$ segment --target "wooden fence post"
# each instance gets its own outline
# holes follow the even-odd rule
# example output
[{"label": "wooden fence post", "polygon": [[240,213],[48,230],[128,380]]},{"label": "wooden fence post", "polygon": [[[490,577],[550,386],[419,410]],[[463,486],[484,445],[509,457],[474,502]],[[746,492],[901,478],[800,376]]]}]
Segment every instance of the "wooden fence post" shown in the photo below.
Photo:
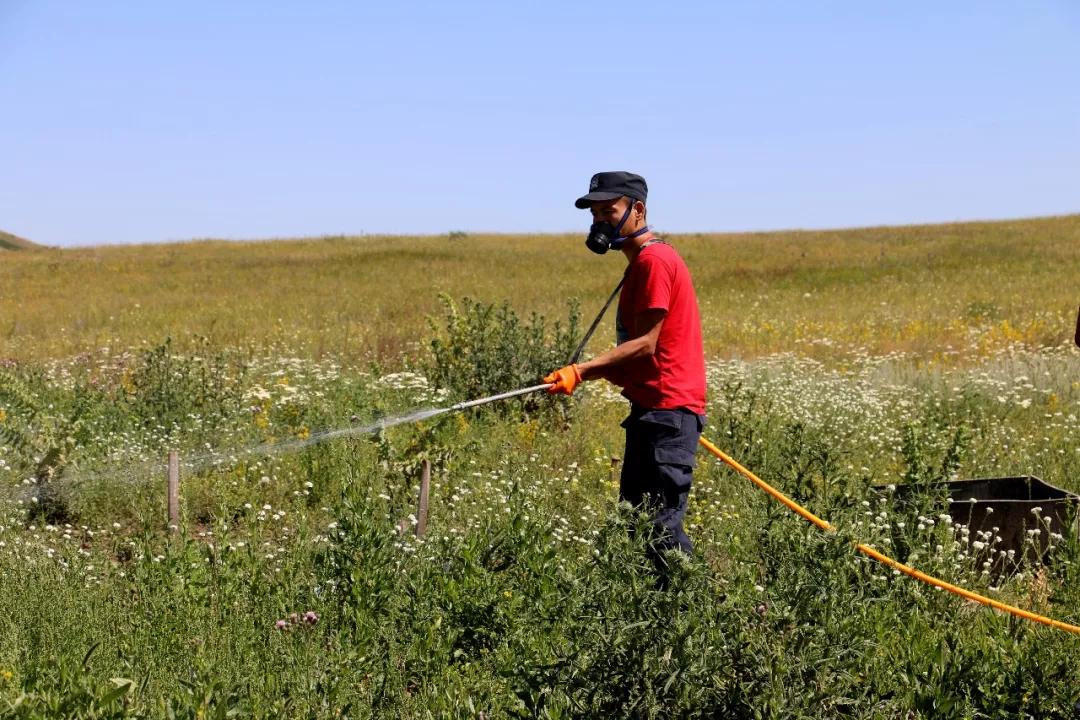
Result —
[{"label": "wooden fence post", "polygon": [[429,501],[430,480],[431,472],[431,462],[426,458],[422,463],[421,481],[420,486],[418,504],[416,534],[417,537],[422,537],[426,531]]},{"label": "wooden fence post", "polygon": [[175,451],[170,451],[168,455],[168,472],[167,476],[168,488],[167,496],[169,529],[170,533],[175,533],[179,531],[179,464],[178,453]]},{"label": "wooden fence post", "polygon": [[609,483],[614,484],[619,476],[619,467],[621,460],[621,458],[617,456],[612,456],[610,460]]}]

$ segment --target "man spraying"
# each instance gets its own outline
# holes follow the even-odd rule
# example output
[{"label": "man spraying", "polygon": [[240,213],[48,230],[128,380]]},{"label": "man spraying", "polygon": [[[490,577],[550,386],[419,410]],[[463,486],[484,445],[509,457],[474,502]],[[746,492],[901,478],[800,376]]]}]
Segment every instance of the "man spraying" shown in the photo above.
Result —
[{"label": "man spraying", "polygon": [[593,222],[586,244],[590,250],[602,255],[610,249],[621,250],[628,260],[625,281],[620,292],[616,320],[617,346],[589,361],[560,368],[544,378],[551,393],[571,394],[580,382],[603,377],[621,387],[632,407],[624,423],[626,442],[620,485],[620,498],[649,513],[656,531],[652,546],[656,560],[662,566],[663,550],[676,549],[691,555],[693,546],[683,527],[695,460],[695,452],[705,421],[706,384],[700,317],[695,292],[687,266],[674,248],[655,236],[646,222],[647,183],[641,176],[622,171],[598,173],[591,178],[589,192],[576,200],[576,208],[591,210]]}]

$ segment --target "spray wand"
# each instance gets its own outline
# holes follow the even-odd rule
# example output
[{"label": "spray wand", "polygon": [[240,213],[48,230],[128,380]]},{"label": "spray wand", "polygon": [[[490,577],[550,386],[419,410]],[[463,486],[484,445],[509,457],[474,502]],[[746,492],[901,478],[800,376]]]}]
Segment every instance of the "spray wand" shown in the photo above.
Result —
[{"label": "spray wand", "polygon": [[547,389],[552,386],[552,383],[544,383],[498,394],[487,397],[458,403],[447,408],[443,412],[449,413],[487,404],[493,402]]}]

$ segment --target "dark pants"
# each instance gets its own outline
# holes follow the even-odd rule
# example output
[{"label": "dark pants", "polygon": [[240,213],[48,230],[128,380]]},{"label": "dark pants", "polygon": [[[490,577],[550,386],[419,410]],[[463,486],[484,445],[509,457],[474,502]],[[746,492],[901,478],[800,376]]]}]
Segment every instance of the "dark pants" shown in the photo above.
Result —
[{"label": "dark pants", "polygon": [[662,564],[663,550],[676,549],[692,555],[693,546],[683,527],[698,443],[706,418],[684,409],[672,410],[658,410],[632,405],[630,414],[622,424],[626,431],[626,445],[620,485],[620,499],[648,513],[652,520],[654,532],[650,545],[655,561]]}]

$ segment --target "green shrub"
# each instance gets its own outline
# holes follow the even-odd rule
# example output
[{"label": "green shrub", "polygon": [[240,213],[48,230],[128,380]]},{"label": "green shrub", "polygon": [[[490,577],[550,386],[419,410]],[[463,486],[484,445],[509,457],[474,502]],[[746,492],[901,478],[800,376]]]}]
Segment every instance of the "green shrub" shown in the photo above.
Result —
[{"label": "green shrub", "polygon": [[143,352],[139,364],[131,373],[124,397],[128,407],[146,426],[159,425],[168,430],[184,428],[190,424],[189,419],[195,413],[214,419],[226,418],[238,411],[243,401],[243,382],[246,368],[235,354],[211,350],[206,341],[202,340],[204,355],[181,355],[173,352],[171,339],[166,339],[163,343]]},{"label": "green shrub", "polygon": [[[430,356],[425,369],[429,380],[437,387],[449,391],[455,400],[474,399],[538,384],[543,376],[567,363],[575,348],[580,318],[577,304],[572,301],[566,321],[557,320],[549,325],[544,316],[535,313],[526,321],[522,320],[508,304],[495,305],[464,298],[460,307],[446,295],[441,295],[445,310],[441,327],[432,319],[433,337],[430,342]],[[535,393],[516,404],[500,403],[498,407],[501,412],[513,412],[515,408],[533,411],[541,407],[551,407],[551,400]]]},{"label": "green shrub", "polygon": [[65,398],[68,402],[46,402],[42,396],[55,395],[42,378],[22,378],[10,371],[0,370],[0,410],[4,411],[0,429],[0,444],[12,447],[17,468],[31,472],[36,487],[33,496],[30,517],[42,517],[46,522],[61,523],[72,519],[69,502],[59,480],[73,462],[78,448],[84,446],[92,433],[85,417],[91,405],[89,396],[76,393]]}]

